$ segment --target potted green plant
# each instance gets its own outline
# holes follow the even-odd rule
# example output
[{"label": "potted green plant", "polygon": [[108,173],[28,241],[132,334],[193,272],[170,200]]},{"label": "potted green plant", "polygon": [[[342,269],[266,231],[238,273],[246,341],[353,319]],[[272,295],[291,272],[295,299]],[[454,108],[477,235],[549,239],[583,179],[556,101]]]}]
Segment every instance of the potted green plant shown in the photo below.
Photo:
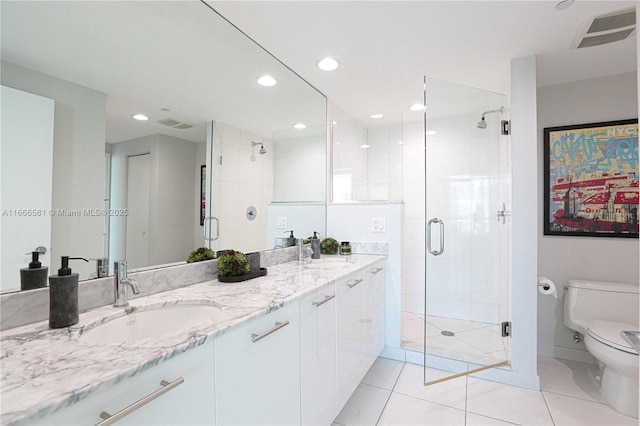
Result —
[{"label": "potted green plant", "polygon": [[241,252],[230,250],[218,257],[218,277],[236,277],[249,274],[251,269],[246,255]]},{"label": "potted green plant", "polygon": [[215,253],[210,248],[200,247],[189,254],[187,261],[187,263],[191,263],[203,261],[208,260],[215,259]]},{"label": "potted green plant", "polygon": [[323,239],[321,242],[321,253],[324,254],[337,254],[339,246],[338,241],[333,238],[328,237],[328,238]]}]

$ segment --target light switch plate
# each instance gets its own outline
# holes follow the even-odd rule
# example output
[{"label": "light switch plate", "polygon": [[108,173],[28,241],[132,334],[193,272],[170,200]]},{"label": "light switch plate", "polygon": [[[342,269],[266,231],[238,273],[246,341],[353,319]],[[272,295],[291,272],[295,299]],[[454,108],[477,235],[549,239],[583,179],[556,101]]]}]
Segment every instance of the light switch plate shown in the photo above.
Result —
[{"label": "light switch plate", "polygon": [[276,228],[279,229],[286,229],[287,227],[287,217],[279,216],[277,218]]},{"label": "light switch plate", "polygon": [[382,233],[386,232],[386,225],[385,218],[373,218],[372,221],[372,232],[377,232]]}]

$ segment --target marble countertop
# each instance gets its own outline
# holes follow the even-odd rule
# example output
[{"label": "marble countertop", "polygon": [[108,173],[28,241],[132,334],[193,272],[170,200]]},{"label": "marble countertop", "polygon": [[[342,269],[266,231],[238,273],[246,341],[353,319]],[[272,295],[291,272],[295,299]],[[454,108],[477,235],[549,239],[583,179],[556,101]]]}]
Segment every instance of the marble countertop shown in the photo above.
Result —
[{"label": "marble countertop", "polygon": [[[1,380],[0,384],[1,424],[28,424],[31,419],[40,418],[83,399],[95,391],[114,384],[195,347],[237,325],[248,320],[268,313],[298,299],[310,291],[332,283],[344,276],[371,265],[385,256],[374,255],[354,255],[342,258],[349,265],[337,267],[333,261],[314,268],[300,267],[300,262],[290,262],[268,267],[268,275],[239,283],[222,283],[214,280],[131,300],[127,309],[104,306],[81,314],[79,323],[71,327],[60,329],[49,329],[47,320],[2,331],[0,343],[0,358]],[[197,326],[180,332],[153,338],[115,344],[91,343],[81,338],[82,334],[103,323],[131,312],[185,303],[214,305],[222,311],[215,325]]]}]

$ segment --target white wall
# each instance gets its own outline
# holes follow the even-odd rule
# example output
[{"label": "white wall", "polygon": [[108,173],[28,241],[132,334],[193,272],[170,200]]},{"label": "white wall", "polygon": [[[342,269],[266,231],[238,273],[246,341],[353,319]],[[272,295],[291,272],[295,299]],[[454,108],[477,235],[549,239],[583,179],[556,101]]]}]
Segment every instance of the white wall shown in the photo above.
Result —
[{"label": "white wall", "polygon": [[[559,299],[538,294],[538,352],[544,355],[577,360],[588,361],[592,360],[583,343],[573,343],[573,331],[564,326],[562,313],[563,295],[562,287],[568,280],[577,278],[607,281],[615,281],[639,285],[638,261],[639,257],[639,244],[637,239],[593,237],[542,236],[541,229],[538,233],[538,274],[549,277],[558,287]],[[635,73],[625,74],[538,88],[538,170],[543,170],[543,128],[549,127],[626,119],[638,117],[637,79]],[[542,223],[543,188],[540,184],[538,195],[537,222]]]},{"label": "white wall", "polygon": [[[14,88],[49,98],[55,100],[54,123],[54,137],[52,195],[52,208],[79,211],[83,209],[100,209],[104,207],[103,196],[105,165],[104,157],[105,141],[106,94],[99,92],[3,61],[2,66],[2,84]],[[75,257],[95,258],[104,256],[103,247],[104,216],[72,216],[54,215],[52,219],[51,252],[51,270],[56,271],[60,266],[60,256],[67,255]],[[95,270],[95,263],[76,261],[71,266],[74,272],[78,272],[81,277],[86,277]]]},{"label": "white wall", "polygon": [[22,91],[3,86],[0,94],[2,119],[0,142],[0,186],[1,190],[0,207],[2,214],[0,218],[0,292],[16,291],[21,289],[20,269],[27,267],[32,256],[24,255],[33,251],[37,247],[42,246],[47,249],[47,254],[41,257],[40,262],[46,266],[50,264],[49,252],[51,245],[51,216],[49,212],[51,208],[52,190],[51,186],[52,174],[54,119],[54,101],[49,99]]},{"label": "white wall", "polygon": [[[193,189],[194,173],[199,173],[199,168],[194,171],[196,144],[192,142],[158,134],[111,145],[112,164],[111,209],[126,209],[127,165],[128,156],[151,153],[151,181],[149,189],[149,198],[150,216],[148,231],[148,241],[149,265],[156,265],[186,260],[188,254],[195,248],[193,237],[195,224],[200,222],[196,214],[197,203]],[[111,221],[110,258],[114,261],[126,258],[125,248],[126,216],[112,216]]]}]

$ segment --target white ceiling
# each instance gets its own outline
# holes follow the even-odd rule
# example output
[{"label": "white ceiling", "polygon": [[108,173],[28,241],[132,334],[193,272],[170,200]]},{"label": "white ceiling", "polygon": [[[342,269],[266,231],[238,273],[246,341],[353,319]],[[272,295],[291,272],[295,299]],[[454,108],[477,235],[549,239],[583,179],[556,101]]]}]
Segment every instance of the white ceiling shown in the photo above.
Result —
[{"label": "white ceiling", "polygon": [[[556,11],[553,1],[206,1],[216,10],[353,117],[362,118],[374,113],[404,112],[409,105],[422,100],[423,75],[508,95],[510,59],[537,54],[539,86],[636,71],[636,37],[600,47],[572,50],[569,46],[580,25],[595,15],[635,6],[632,1],[580,1],[565,11]],[[303,116],[325,117],[317,93],[289,76],[291,72],[260,49],[252,45],[199,1],[2,1],[2,59],[98,90],[108,94],[107,141],[115,142],[159,131],[192,140],[204,140],[204,122],[215,119],[268,137],[275,130],[288,129]],[[274,92],[255,86],[255,79],[263,73],[273,73],[282,81]],[[192,131],[179,131],[155,124],[154,120],[168,118],[199,125]],[[341,61],[341,67],[332,73],[316,69],[316,60],[330,54]],[[129,117],[136,112],[146,112],[153,117],[147,124],[134,123]]]},{"label": "white ceiling", "polygon": [[[348,113],[356,117],[382,112],[400,111],[421,99],[423,75],[508,95],[510,59],[536,54],[538,70],[538,87],[636,71],[636,37],[607,45],[576,50],[569,47],[580,26],[596,15],[636,6],[634,1],[576,1],[570,8],[560,11],[555,9],[556,1],[531,1],[207,1],[219,12],[312,84]],[[315,67],[316,60],[327,55],[337,58],[342,66],[334,72],[321,71]]]}]

